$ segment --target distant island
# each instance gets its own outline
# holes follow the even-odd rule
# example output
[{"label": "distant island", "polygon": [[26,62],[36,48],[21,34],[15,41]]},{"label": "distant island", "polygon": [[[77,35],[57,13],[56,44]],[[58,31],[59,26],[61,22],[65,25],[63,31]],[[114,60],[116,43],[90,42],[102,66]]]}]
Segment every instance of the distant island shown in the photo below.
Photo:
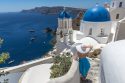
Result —
[{"label": "distant island", "polygon": [[[63,6],[59,6],[51,7],[41,6],[43,7],[36,7],[32,9],[27,10],[23,10],[20,12],[28,12],[35,13],[48,14],[57,14],[62,11],[63,11],[64,7]],[[79,13],[80,12],[85,12],[86,10],[87,9],[77,8],[69,7],[65,7],[66,11],[74,15],[75,13],[75,15]]]},{"label": "distant island", "polygon": [[[47,14],[58,14],[65,9],[64,8],[63,6],[62,6],[48,7],[42,6],[44,7],[36,7],[32,9],[27,10],[23,10],[20,12],[27,13],[34,13]],[[74,19],[73,17],[73,29],[78,30],[79,30],[80,24],[80,20],[82,19],[83,15],[87,9],[77,8],[69,7],[65,7],[66,11],[72,15],[76,16],[75,17]]]}]

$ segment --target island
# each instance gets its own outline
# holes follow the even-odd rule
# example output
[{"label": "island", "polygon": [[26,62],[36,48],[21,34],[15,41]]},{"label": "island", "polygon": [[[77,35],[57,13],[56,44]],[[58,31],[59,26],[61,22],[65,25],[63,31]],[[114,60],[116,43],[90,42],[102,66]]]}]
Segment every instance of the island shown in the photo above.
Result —
[{"label": "island", "polygon": [[[64,7],[63,6],[59,6],[49,7],[43,6],[41,7],[36,7],[32,9],[27,10],[23,10],[20,12],[29,13],[35,13],[48,14],[57,14],[64,10]],[[80,12],[84,12],[88,9],[77,8],[69,7],[65,7],[65,10],[70,13],[74,15],[77,15],[79,11]]]},{"label": "island", "polygon": [[[59,14],[62,10],[63,12],[64,8],[63,6],[59,6],[49,7],[44,6],[40,7],[36,7],[32,9],[27,10],[23,10],[20,12],[25,13],[34,13],[47,14]],[[72,14],[72,16],[74,16],[73,20],[73,24],[72,28],[75,30],[79,30],[80,26],[80,22],[84,13],[85,13],[87,9],[78,8],[70,7],[65,7],[65,9],[68,13]],[[45,30],[50,32],[52,31],[49,30]]]}]

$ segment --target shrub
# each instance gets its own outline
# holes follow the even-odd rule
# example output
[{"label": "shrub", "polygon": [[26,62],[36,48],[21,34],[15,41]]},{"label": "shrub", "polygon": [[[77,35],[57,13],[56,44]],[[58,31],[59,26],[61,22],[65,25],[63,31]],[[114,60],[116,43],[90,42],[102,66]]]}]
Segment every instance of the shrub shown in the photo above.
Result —
[{"label": "shrub", "polygon": [[10,59],[9,53],[3,53],[1,54],[0,55],[0,64],[4,63],[9,57]]},{"label": "shrub", "polygon": [[[9,57],[10,59],[9,53],[7,52],[5,53],[1,53],[0,56],[0,64],[4,63]],[[0,39],[0,47],[2,45],[4,40],[1,38]]]},{"label": "shrub", "polygon": [[63,54],[62,56],[58,56],[54,57],[54,63],[50,69],[51,69],[51,74],[50,78],[54,78],[62,76],[67,73],[71,66],[71,56],[68,55],[70,54]]}]

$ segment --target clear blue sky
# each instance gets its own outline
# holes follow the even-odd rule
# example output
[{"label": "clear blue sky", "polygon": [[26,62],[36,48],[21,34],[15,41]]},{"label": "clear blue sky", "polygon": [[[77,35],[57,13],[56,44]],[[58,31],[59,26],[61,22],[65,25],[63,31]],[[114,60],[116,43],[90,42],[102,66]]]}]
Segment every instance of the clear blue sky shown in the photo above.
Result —
[{"label": "clear blue sky", "polygon": [[0,12],[14,12],[21,11],[23,9],[30,9],[35,7],[46,6],[68,6],[73,7],[84,8],[88,8],[93,6],[97,3],[99,3],[101,5],[105,2],[109,2],[112,0],[0,0]]}]

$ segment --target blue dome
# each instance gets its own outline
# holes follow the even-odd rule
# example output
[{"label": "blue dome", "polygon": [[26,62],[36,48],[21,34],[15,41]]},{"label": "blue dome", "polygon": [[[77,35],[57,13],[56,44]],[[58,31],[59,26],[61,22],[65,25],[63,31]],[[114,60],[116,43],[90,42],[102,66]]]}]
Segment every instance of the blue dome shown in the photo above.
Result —
[{"label": "blue dome", "polygon": [[63,19],[64,18],[70,18],[71,17],[65,10],[63,11],[59,14],[59,18]]},{"label": "blue dome", "polygon": [[101,22],[110,21],[110,15],[107,9],[104,7],[97,5],[93,8],[91,8],[86,11],[83,18],[84,21],[97,22]]}]

